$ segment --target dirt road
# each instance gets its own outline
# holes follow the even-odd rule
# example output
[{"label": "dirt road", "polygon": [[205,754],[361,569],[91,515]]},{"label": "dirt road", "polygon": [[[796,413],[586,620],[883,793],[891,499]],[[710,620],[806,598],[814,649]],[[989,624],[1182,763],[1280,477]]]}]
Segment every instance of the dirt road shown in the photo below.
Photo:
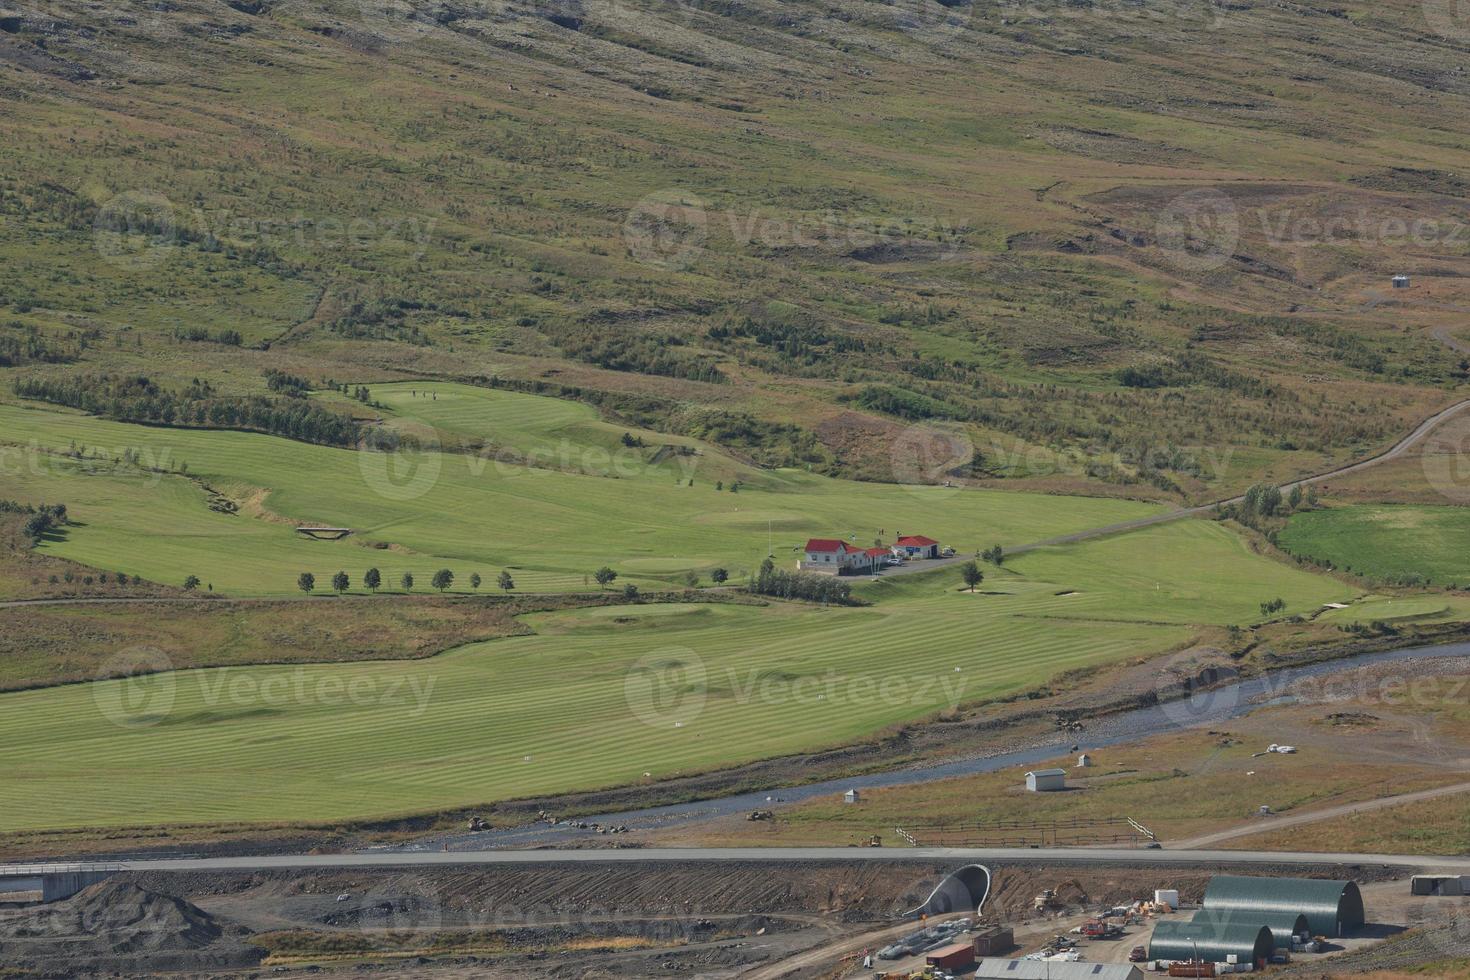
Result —
[{"label": "dirt road", "polygon": [[[1401,440],[1385,451],[1366,459],[1281,485],[1282,492],[1288,492],[1295,487],[1306,487],[1367,469],[1398,458],[1429,435],[1438,426],[1470,409],[1470,398],[1456,403],[1427,418]],[[1206,514],[1221,506],[1241,503],[1245,495],[1237,496],[1206,504],[1056,537],[1006,550],[1007,555],[1019,554],[1039,548],[1055,545],[1073,543],[1094,538],[1143,528],[1172,521]],[[937,563],[929,562],[927,566],[932,567]]]},{"label": "dirt road", "polygon": [[1169,844],[1172,849],[1195,849],[1211,847],[1225,841],[1313,823],[1361,812],[1367,812],[1400,805],[1470,792],[1470,782],[1467,782],[1367,801],[1340,805],[1298,814],[1276,817],[1251,823],[1245,826],[1212,833]]}]

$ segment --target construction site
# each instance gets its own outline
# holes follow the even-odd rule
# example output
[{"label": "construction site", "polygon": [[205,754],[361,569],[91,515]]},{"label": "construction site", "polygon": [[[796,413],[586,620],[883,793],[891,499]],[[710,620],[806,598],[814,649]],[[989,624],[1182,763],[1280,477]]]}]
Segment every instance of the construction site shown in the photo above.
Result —
[{"label": "construction site", "polygon": [[[1211,875],[1200,894],[1197,879],[1191,876],[1182,895],[1180,887],[1154,889],[1152,896],[1079,910],[1076,886],[1043,889],[1033,898],[1028,926],[1022,933],[986,914],[983,901],[977,917],[950,919],[916,931],[864,958],[865,969],[879,964],[877,975],[889,980],[1047,976],[1063,980],[1070,977],[1139,977],[1144,972],[1190,977],[1212,977],[1311,962],[1320,955],[1346,951],[1351,945],[1380,935],[1367,935],[1362,889],[1352,880],[1229,875]],[[1040,930],[1047,934],[1038,939],[1035,928],[1049,922],[1055,927]]]},{"label": "construction site", "polygon": [[382,970],[433,977],[871,977],[936,980],[953,977],[1127,978],[1261,972],[1284,976],[1343,975],[1409,964],[1427,948],[1441,956],[1470,955],[1469,900],[1406,869],[1359,865],[1347,879],[1341,865],[1299,866],[1291,878],[1268,876],[1275,868],[1246,865],[1230,876],[1208,867],[1077,859],[967,863],[868,851],[862,859],[833,856],[819,860],[710,860],[588,856],[495,866],[371,867],[190,872],[117,870],[68,897],[44,902],[39,892],[10,892],[0,910],[0,956],[25,976],[132,975],[168,971],[223,977]]}]

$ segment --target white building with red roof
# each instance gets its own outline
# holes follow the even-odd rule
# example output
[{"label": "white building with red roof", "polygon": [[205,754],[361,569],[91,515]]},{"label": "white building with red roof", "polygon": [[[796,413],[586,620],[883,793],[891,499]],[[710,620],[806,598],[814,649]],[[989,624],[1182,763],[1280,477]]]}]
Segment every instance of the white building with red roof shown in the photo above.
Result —
[{"label": "white building with red roof", "polygon": [[885,549],[864,549],[850,545],[839,539],[828,539],[814,538],[807,541],[804,550],[804,558],[798,562],[798,570],[835,574],[867,573],[872,570],[874,559],[871,552],[877,550],[887,553]]},{"label": "white building with red roof", "polygon": [[891,549],[892,553],[907,558],[931,559],[940,557],[940,543],[934,539],[921,535],[906,535],[898,537]]}]

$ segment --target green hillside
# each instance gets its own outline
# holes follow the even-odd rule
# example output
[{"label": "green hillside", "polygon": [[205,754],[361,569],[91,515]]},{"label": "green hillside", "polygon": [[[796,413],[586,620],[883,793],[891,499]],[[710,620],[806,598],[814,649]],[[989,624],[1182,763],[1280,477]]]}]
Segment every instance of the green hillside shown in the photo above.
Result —
[{"label": "green hillside", "polygon": [[[821,3],[383,3],[334,0],[88,4],[59,0],[42,15],[20,10],[0,33],[0,138],[10,150],[0,168],[0,381],[74,371],[140,372],[173,389],[203,377],[224,393],[261,393],[266,368],[321,383],[489,377],[571,393],[625,424],[717,440],[760,463],[893,480],[892,448],[912,423],[952,422],[957,450],[922,468],[925,478],[1023,480],[1042,486],[1195,499],[1308,470],[1382,444],[1439,404],[1465,375],[1459,356],[1434,336],[1465,302],[1464,204],[1466,77],[1462,42],[1419,3],[1058,5]],[[1414,272],[1415,289],[1391,294],[1387,277]]]},{"label": "green hillside", "polygon": [[[395,422],[410,430],[438,417],[453,425],[437,450],[374,452],[322,447],[258,434],[149,428],[87,417],[0,406],[0,424],[10,445],[4,496],[34,504],[63,500],[73,524],[39,543],[42,552],[172,585],[194,574],[217,592],[238,595],[292,594],[300,571],[312,571],[324,590],[333,572],[347,570],[358,590],[367,567],[380,567],[391,590],[406,571],[425,589],[435,569],[455,569],[462,591],[475,570],[488,582],[507,566],[521,591],[588,589],[590,573],[606,563],[633,581],[681,582],[683,573],[725,567],[740,577],[773,553],[785,564],[809,536],[838,536],[866,545],[900,531],[929,534],[971,554],[996,542],[1012,546],[1148,515],[1158,508],[1130,501],[985,490],[852,482],[794,470],[755,472],[707,446],[693,445],[698,454],[657,463],[662,440],[647,432],[648,445],[628,448],[577,406],[532,396],[512,395],[516,425],[499,426],[507,396],[462,386],[436,386],[440,400],[411,399]],[[484,434],[533,454],[547,448],[557,466],[532,466],[441,448],[450,438]],[[297,524],[351,528],[354,534],[337,542],[310,540],[295,532]],[[208,505],[220,496],[231,501],[233,514]]]}]

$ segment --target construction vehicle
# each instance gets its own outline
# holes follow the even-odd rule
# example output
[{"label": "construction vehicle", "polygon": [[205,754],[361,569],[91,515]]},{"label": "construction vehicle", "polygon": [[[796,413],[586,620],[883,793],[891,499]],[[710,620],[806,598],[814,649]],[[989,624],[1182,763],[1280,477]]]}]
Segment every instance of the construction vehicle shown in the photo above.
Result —
[{"label": "construction vehicle", "polygon": [[1115,938],[1123,934],[1123,928],[1117,923],[1094,918],[1087,921],[1082,925],[1080,931],[1083,936],[1094,939],[1102,939]]},{"label": "construction vehicle", "polygon": [[488,825],[485,819],[478,816],[474,816],[469,819],[468,824],[468,830],[472,832],[480,832],[488,829]]},{"label": "construction vehicle", "polygon": [[1033,899],[1034,911],[1045,911],[1056,906],[1055,892],[1051,889],[1045,889]]},{"label": "construction vehicle", "polygon": [[868,847],[881,847],[882,843],[881,836],[876,834],[869,836],[864,842],[863,846]]}]

